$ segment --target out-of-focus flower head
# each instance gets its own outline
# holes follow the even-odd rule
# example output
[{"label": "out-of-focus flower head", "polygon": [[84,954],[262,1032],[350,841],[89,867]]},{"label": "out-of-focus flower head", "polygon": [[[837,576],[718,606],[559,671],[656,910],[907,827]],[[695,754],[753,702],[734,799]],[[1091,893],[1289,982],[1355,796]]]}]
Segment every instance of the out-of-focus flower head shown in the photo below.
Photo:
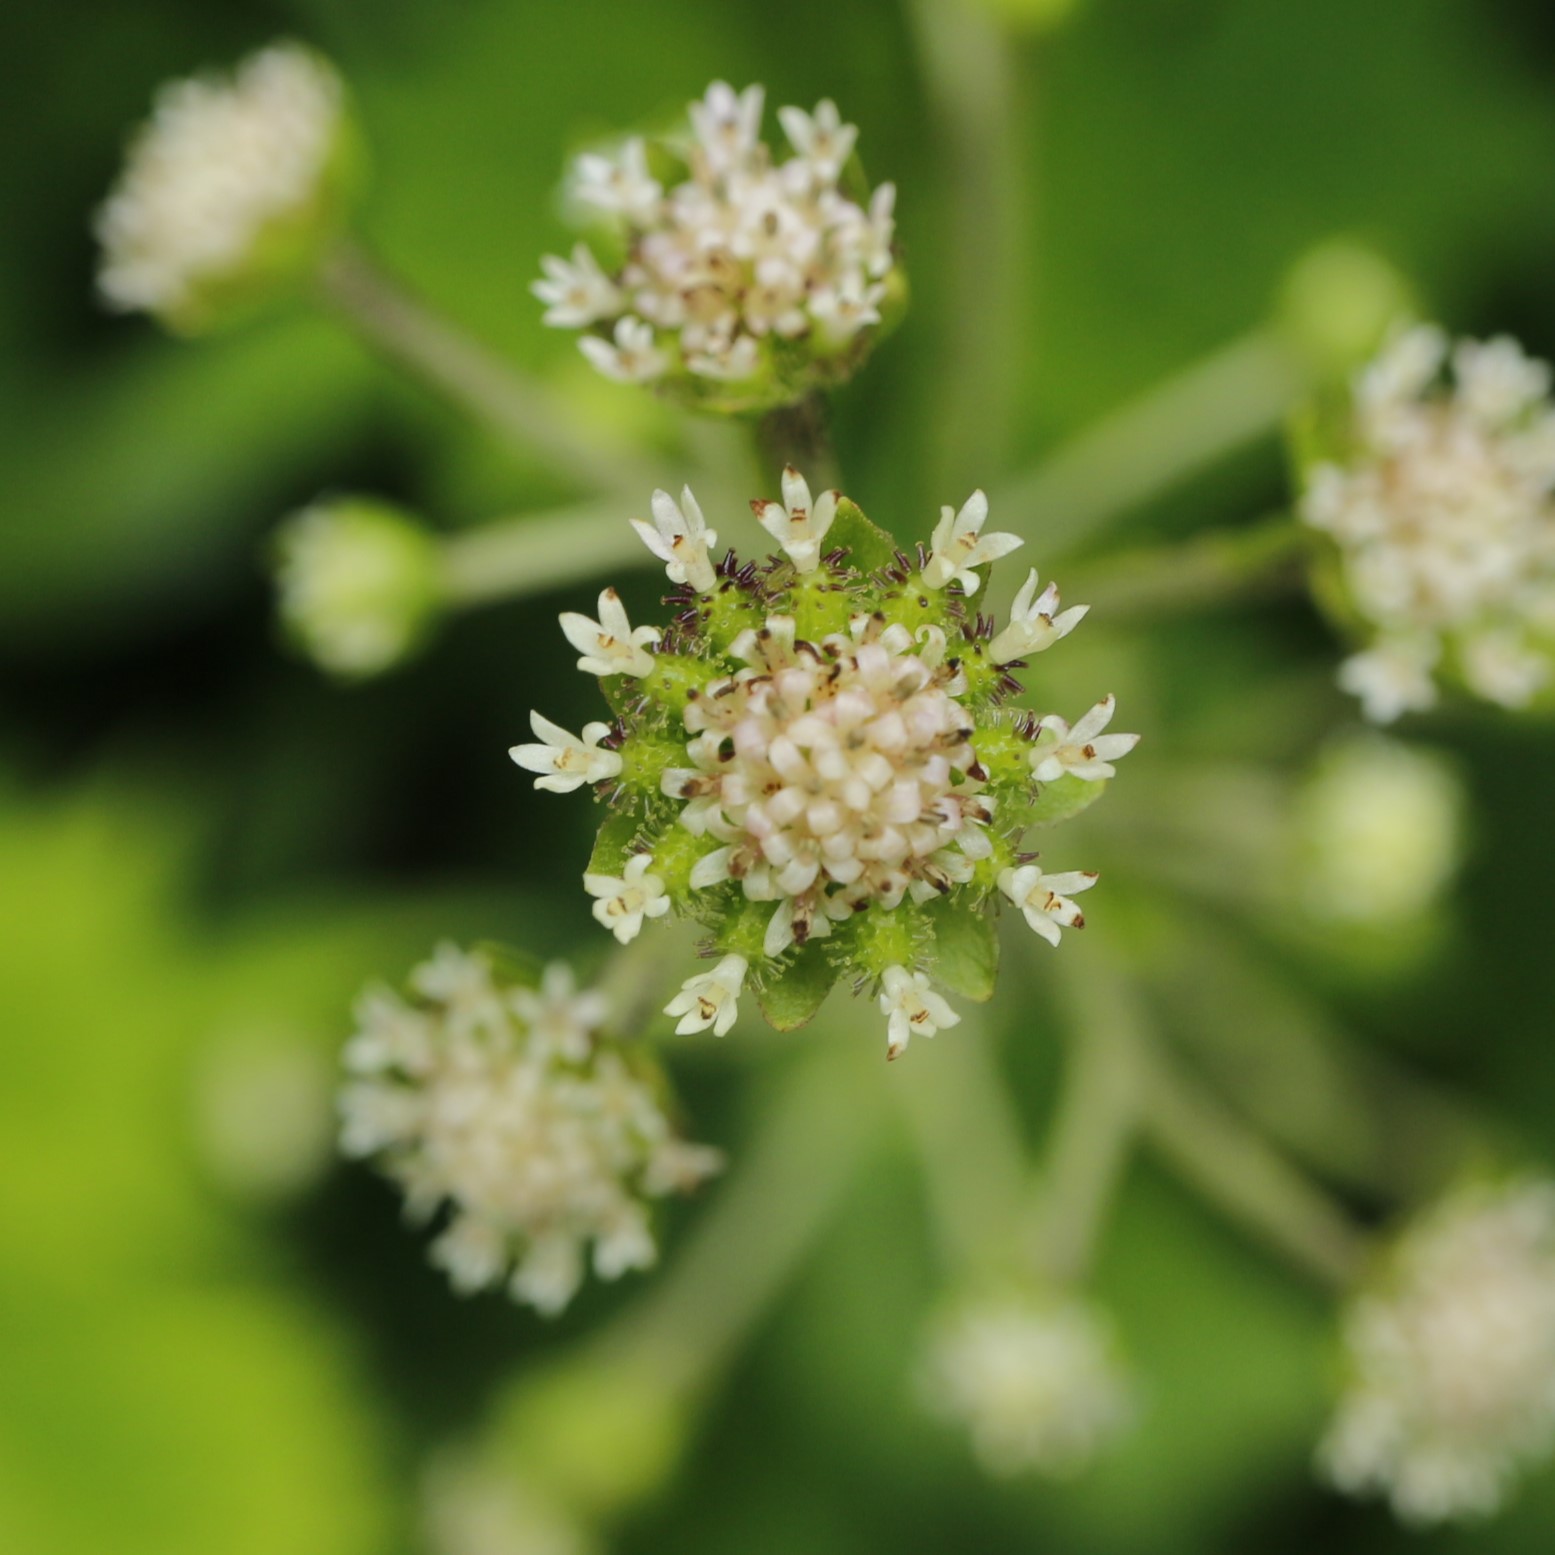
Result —
[{"label": "out-of-focus flower head", "polygon": [[415,650],[433,624],[444,602],[442,565],[435,538],[412,517],[382,502],[364,498],[321,499],[284,522],[275,541],[275,572],[282,624],[294,640],[321,668],[343,679],[360,679],[385,671]]},{"label": "out-of-focus flower head", "polygon": [[574,205],[599,228],[599,252],[580,242],[569,258],[547,257],[532,290],[546,306],[546,323],[583,332],[579,347],[599,371],[618,380],[649,384],[686,403],[721,412],[757,411],[795,402],[813,389],[849,379],[902,309],[907,286],[893,247],[894,187],[885,183],[866,195],[852,156],[857,134],[828,99],[810,113],[788,106],[778,112],[791,155],[779,162],[760,136],[764,94],[758,85],[739,93],[717,81],[689,110],[690,133],[679,139],[649,142],[639,136],[577,159],[570,181]]},{"label": "out-of-focus flower head", "polygon": [[1126,1428],[1133,1416],[1132,1397],[1110,1325],[1091,1305],[1075,1295],[1044,1292],[962,1301],[932,1324],[920,1364],[918,1381],[921,1400],[932,1413],[967,1430],[976,1457],[988,1473],[1002,1478],[1030,1472],[1060,1478],[1079,1473]]},{"label": "out-of-focus flower head", "polygon": [[672,908],[704,924],[711,967],[689,978],[668,1008],[682,1034],[729,1030],[748,986],[771,1023],[785,1029],[806,1021],[838,980],[873,990],[886,1019],[889,1057],[960,1019],[930,982],[976,999],[991,994],[997,953],[991,920],[1006,900],[1051,944],[1084,921],[1073,897],[1096,883],[1091,872],[1048,872],[1023,845],[1029,829],[1067,818],[1099,795],[1135,736],[1103,733],[1114,711],[1108,697],[1072,725],[1009,708],[1019,668],[1063,638],[1084,617],[1030,573],[1004,630],[967,607],[991,564],[1021,544],[1014,535],[983,532],[989,506],[981,493],[942,513],[930,543],[909,556],[836,490],[815,494],[791,466],[781,474],[782,499],[751,504],[779,551],[759,564],[723,554],[692,494],[654,493],[651,521],[635,524],[676,588],[667,630],[633,626],[614,590],[599,596],[599,619],[568,613],[561,623],[584,671],[598,678],[615,717],[573,734],[534,713],[535,740],[510,751],[541,788],[565,791],[593,783],[611,806],[584,879],[596,916],[623,944]]},{"label": "out-of-focus flower head", "polygon": [[1304,519],[1331,539],[1321,591],[1362,644],[1340,669],[1340,685],[1360,698],[1366,716],[1379,723],[1435,705],[1444,680],[1507,708],[1524,708],[1549,693],[1555,654],[1555,408],[1550,404],[1550,370],[1509,339],[1451,342],[1435,327],[1419,326],[1399,334],[1357,379],[1339,424],[1323,430],[1301,503]]},{"label": "out-of-focus flower head", "polygon": [[1518,1471],[1548,1456],[1555,1441],[1555,1184],[1543,1179],[1458,1190],[1407,1228],[1376,1275],[1351,1301],[1342,1329],[1348,1379],[1318,1457],[1326,1477],[1347,1493],[1384,1495],[1401,1518],[1416,1525],[1487,1515],[1500,1507]]},{"label": "out-of-focus flower head", "polygon": [[579,1286],[591,1251],[593,1270],[604,1280],[653,1264],[657,1252],[648,1216],[651,1199],[696,1186],[721,1165],[718,1152],[683,1141],[669,1121],[663,1078],[642,1052],[625,1050],[598,1035],[606,1012],[598,994],[577,991],[565,966],[549,969],[537,988],[498,976],[490,956],[445,945],[411,974],[409,999],[379,987],[364,994],[356,1009],[358,1028],[344,1055],[350,1079],[342,1092],[342,1149],[351,1156],[370,1157],[405,1191],[409,1213],[420,1219],[447,1214],[431,1253],[459,1291],[473,1291],[505,1282],[514,1298],[548,1314],[562,1310]]},{"label": "out-of-focus flower head", "polygon": [[98,213],[96,231],[103,250],[98,285],[108,305],[122,311],[145,311],[179,333],[194,333],[215,327],[304,279],[339,232],[355,179],[356,143],[339,77],[325,60],[300,44],[279,42],[245,60],[230,77],[202,76],[170,83],[158,93],[152,117],[134,138],[119,182]]},{"label": "out-of-focus flower head", "polygon": [[1373,733],[1340,741],[1324,753],[1303,787],[1295,808],[1297,877],[1306,912],[1316,920],[1335,924],[1384,928],[1417,919],[1437,902],[1461,859],[1465,794],[1451,767],[1440,756]]}]

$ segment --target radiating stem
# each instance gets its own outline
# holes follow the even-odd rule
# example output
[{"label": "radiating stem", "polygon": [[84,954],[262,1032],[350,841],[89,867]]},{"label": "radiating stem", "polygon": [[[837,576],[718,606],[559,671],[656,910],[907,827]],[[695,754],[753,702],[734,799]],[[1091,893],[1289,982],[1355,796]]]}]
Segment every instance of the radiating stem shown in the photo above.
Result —
[{"label": "radiating stem", "polygon": [[1053,1126],[1040,1190],[1036,1262],[1047,1278],[1066,1283],[1083,1281],[1089,1274],[1100,1235],[1124,1171],[1140,1117],[1139,1074],[1133,1059],[1136,1017],[1124,985],[1110,981],[1099,986],[1071,970],[1077,958],[1069,957],[1064,978],[1070,1036],[1067,1079]]},{"label": "radiating stem", "polygon": [[1002,467],[1028,338],[1022,312],[1032,267],[1026,227],[1035,179],[1020,154],[1015,59],[988,8],[965,0],[908,0],[907,11],[926,90],[941,133],[942,181],[948,195],[945,232],[953,236],[949,256],[934,419],[937,440],[929,480],[934,490],[958,491],[988,479],[987,471]]},{"label": "radiating stem", "polygon": [[727,1182],[715,1188],[715,1199],[675,1253],[666,1270],[598,1344],[601,1353],[646,1359],[665,1386],[689,1395],[712,1383],[744,1337],[759,1323],[831,1215],[860,1161],[878,1144],[882,1112],[878,1074],[866,1076],[863,1049],[844,1032],[817,1031],[807,1038],[809,1051],[790,1065],[777,1094],[766,1098],[761,1126],[742,1148]]},{"label": "radiating stem", "polygon": [[345,244],[328,257],[319,274],[319,293],[324,303],[385,357],[407,369],[506,438],[588,489],[630,492],[642,499],[657,482],[657,474],[639,448],[572,414],[551,391],[458,330],[381,269],[362,249]]},{"label": "radiating stem", "polygon": [[658,569],[663,565],[650,554],[628,522],[635,510],[646,509],[646,493],[629,508],[619,499],[497,520],[447,539],[443,545],[444,588],[449,602],[457,606],[473,606],[532,595],[632,568]]},{"label": "radiating stem", "polygon": [[1087,428],[1035,469],[996,488],[991,501],[1000,526],[1038,543],[1049,560],[1092,540],[1111,523],[1195,473],[1276,430],[1306,387],[1305,373],[1271,330],[1256,330],[1175,375]]},{"label": "radiating stem", "polygon": [[1333,1200],[1183,1069],[1150,1028],[1146,1005],[1115,958],[1106,958],[1090,945],[1084,957],[1089,966],[1067,968],[1084,998],[1113,1002],[1108,1021],[1129,1067],[1143,1133],[1176,1171],[1210,1201],[1319,1283],[1343,1290],[1355,1280],[1368,1254],[1368,1239]]},{"label": "radiating stem", "polygon": [[955,1277],[972,1278],[1012,1264],[1019,1258],[1018,1237],[1026,1202],[1027,1165],[1018,1122],[998,1070],[987,1024],[978,1011],[965,1012],[961,1024],[940,1039],[941,1047],[921,1054],[909,1052],[888,1080],[898,1094],[918,1146],[928,1201],[943,1264]]},{"label": "radiating stem", "polygon": [[1300,582],[1299,562],[1307,537],[1296,518],[1280,515],[1237,528],[1200,534],[1182,540],[1128,550],[1065,571],[1065,594],[1104,613],[1109,621],[1146,618],[1279,592]]}]

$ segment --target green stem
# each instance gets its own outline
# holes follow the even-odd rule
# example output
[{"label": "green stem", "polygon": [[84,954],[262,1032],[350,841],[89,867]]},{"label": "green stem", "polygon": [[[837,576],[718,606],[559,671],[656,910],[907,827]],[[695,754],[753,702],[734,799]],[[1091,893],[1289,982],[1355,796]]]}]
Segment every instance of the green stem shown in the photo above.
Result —
[{"label": "green stem", "polygon": [[935,1051],[908,1055],[889,1078],[900,1099],[918,1148],[931,1215],[943,1265],[961,1279],[970,1279],[1010,1264],[1020,1254],[1016,1243],[1025,1203],[1027,1167],[1019,1126],[998,1070],[987,1023],[970,1011]]},{"label": "green stem", "polygon": [[1141,547],[1119,552],[1090,564],[1081,563],[1065,575],[1067,595],[1090,604],[1110,620],[1143,619],[1269,594],[1295,586],[1300,580],[1299,563],[1308,537],[1302,525],[1292,516],[1280,515],[1237,528],[1201,534],[1168,544]]},{"label": "green stem", "polygon": [[325,305],[389,360],[407,369],[507,439],[546,461],[554,470],[588,488],[623,491],[643,500],[659,479],[638,448],[571,414],[552,392],[446,322],[380,268],[363,249],[344,244],[327,258],[318,275],[319,294]]},{"label": "green stem", "polygon": [[1027,239],[1034,178],[1023,157],[1017,98],[1030,95],[1030,82],[1016,82],[1015,56],[987,7],[962,0],[907,0],[907,13],[927,94],[941,130],[943,184],[948,194],[943,230],[950,238],[937,379],[941,388],[934,409],[936,435],[931,482],[934,490],[960,491],[987,479],[987,471],[1003,467],[1026,349],[1023,311],[1032,265]]},{"label": "green stem", "polygon": [[741,1149],[736,1168],[678,1250],[673,1262],[597,1347],[606,1356],[643,1358],[670,1389],[689,1397],[712,1383],[747,1334],[759,1323],[836,1208],[850,1177],[879,1139],[878,1073],[873,1086],[864,1083],[862,1049],[841,1031],[815,1031],[809,1038],[809,1051],[790,1065],[775,1096],[766,1097],[761,1128]]},{"label": "green stem", "polygon": [[777,408],[765,414],[756,425],[756,445],[759,478],[763,485],[770,483],[784,466],[792,465],[805,476],[813,494],[840,486],[840,470],[830,429],[828,405],[820,392],[813,392],[794,405]]},{"label": "green stem", "polygon": [[1129,1006],[1126,987],[1116,982],[1078,986],[1073,975],[1063,978],[1068,996],[1070,1039],[1067,1080],[1052,1131],[1039,1200],[1036,1261],[1044,1276],[1059,1283],[1080,1283],[1088,1277],[1100,1235],[1124,1173],[1140,1116],[1137,1069],[1131,1057],[1137,1013]]},{"label": "green stem", "polygon": [[1114,959],[1104,959],[1093,945],[1066,970],[1077,997],[1096,1002],[1102,1008],[1129,1067],[1142,1130],[1161,1155],[1206,1198],[1318,1283],[1341,1291],[1353,1283],[1368,1257],[1368,1240],[1343,1209],[1230,1110],[1189,1076],[1152,1031],[1144,1003]]},{"label": "green stem", "polygon": [[1039,543],[1047,559],[1078,549],[1122,516],[1235,451],[1275,431],[1305,389],[1306,375],[1273,331],[1260,328],[1174,376],[1090,426],[1034,470],[995,489],[991,503],[1000,525]]},{"label": "green stem", "polygon": [[624,569],[661,567],[628,523],[629,512],[619,500],[497,520],[443,541],[442,554],[445,596],[452,605],[468,607],[532,595]]}]

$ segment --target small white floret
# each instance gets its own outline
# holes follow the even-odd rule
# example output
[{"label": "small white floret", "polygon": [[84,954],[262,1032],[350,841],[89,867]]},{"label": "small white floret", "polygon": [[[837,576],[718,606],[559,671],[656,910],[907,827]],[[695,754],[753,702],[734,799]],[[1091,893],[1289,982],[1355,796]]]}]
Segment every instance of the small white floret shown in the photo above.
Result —
[{"label": "small white floret", "polygon": [[1035,863],[1004,870],[998,877],[998,887],[1023,914],[1029,927],[1055,947],[1059,944],[1063,928],[1083,929],[1085,921],[1081,910],[1070,897],[1093,887],[1098,879],[1097,873],[1073,871],[1045,874]]},{"label": "small white floret", "polygon": [[1088,613],[1089,606],[1082,605],[1060,610],[1060,598],[1057,585],[1051,582],[1038,594],[1038,571],[1033,567],[1012,603],[1009,624],[990,642],[989,657],[994,664],[1004,664],[1044,650],[1070,633]]},{"label": "small white floret", "polygon": [[1030,756],[1033,777],[1039,782],[1052,782],[1067,774],[1085,781],[1100,781],[1116,775],[1113,763],[1134,749],[1141,737],[1137,734],[1103,734],[1115,711],[1115,698],[1109,694],[1071,726],[1057,715],[1045,715],[1040,721],[1040,732]]},{"label": "small white floret", "polygon": [[663,490],[654,491],[651,507],[653,523],[633,519],[631,524],[649,550],[666,564],[666,571],[671,583],[689,586],[699,592],[709,592],[715,585],[717,576],[709,553],[717,540],[717,532],[707,528],[701,511],[689,487],[684,488],[679,502]]},{"label": "small white floret", "polygon": [[572,791],[587,783],[596,783],[619,775],[622,769],[621,756],[614,751],[600,748],[599,743],[611,730],[606,722],[593,722],[584,726],[581,739],[535,712],[531,712],[531,725],[540,742],[514,746],[508,751],[512,760],[526,770],[540,774],[535,783],[535,788],[562,793]]},{"label": "small white floret", "polygon": [[694,975],[685,981],[681,990],[664,1009],[667,1015],[679,1018],[676,1034],[689,1035],[711,1028],[716,1036],[724,1036],[736,1021],[738,1000],[748,968],[747,959],[737,954],[725,955],[712,971]]},{"label": "small white floret", "polygon": [[622,297],[618,289],[604,273],[589,247],[580,241],[575,247],[570,261],[554,256],[544,256],[541,261],[546,278],[531,283],[530,292],[548,306],[541,322],[553,327],[583,328],[601,320],[615,317],[621,311]]},{"label": "small white floret", "polygon": [[785,467],[782,476],[783,503],[769,501],[752,503],[759,521],[793,563],[796,571],[803,574],[815,571],[820,564],[821,546],[834,519],[840,492],[826,491],[813,501],[808,484],[792,465]]},{"label": "small white floret", "polygon": [[578,669],[601,677],[625,675],[641,678],[653,672],[653,656],[646,651],[647,645],[657,643],[662,635],[655,627],[631,628],[624,606],[614,588],[606,588],[598,598],[599,617],[597,621],[575,612],[562,613],[559,621],[568,640],[583,655],[578,662]]},{"label": "small white floret", "polygon": [[895,1060],[906,1050],[913,1036],[933,1037],[938,1031],[958,1024],[961,1018],[932,987],[926,974],[897,965],[888,967],[882,975],[878,1002],[881,1010],[888,1018],[888,1060]]},{"label": "small white floret", "polygon": [[636,937],[646,919],[660,917],[669,910],[671,905],[660,876],[652,873],[653,858],[649,853],[638,853],[628,861],[620,877],[589,873],[583,876],[585,890],[596,899],[592,911],[597,920],[613,933],[619,943],[626,944]]},{"label": "small white floret", "polygon": [[1013,534],[997,532],[984,536],[981,532],[989,511],[986,495],[980,490],[974,492],[958,512],[948,505],[942,508],[941,519],[932,536],[930,557],[922,572],[922,581],[928,588],[942,588],[952,581],[959,581],[968,595],[976,594],[980,581],[974,568],[993,562],[1017,549],[1024,542]]}]

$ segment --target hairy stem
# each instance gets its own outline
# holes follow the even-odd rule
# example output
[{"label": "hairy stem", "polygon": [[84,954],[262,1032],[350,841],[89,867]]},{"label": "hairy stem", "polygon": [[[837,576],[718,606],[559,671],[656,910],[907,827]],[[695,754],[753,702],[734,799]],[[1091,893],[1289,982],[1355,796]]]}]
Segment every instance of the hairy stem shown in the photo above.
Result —
[{"label": "hairy stem", "polygon": [[547,462],[555,471],[590,489],[624,491],[643,497],[658,480],[638,448],[571,414],[544,384],[535,381],[451,325],[380,268],[362,249],[347,245],[336,250],[319,270],[319,292],[324,304],[385,357],[408,370],[505,438]]}]

